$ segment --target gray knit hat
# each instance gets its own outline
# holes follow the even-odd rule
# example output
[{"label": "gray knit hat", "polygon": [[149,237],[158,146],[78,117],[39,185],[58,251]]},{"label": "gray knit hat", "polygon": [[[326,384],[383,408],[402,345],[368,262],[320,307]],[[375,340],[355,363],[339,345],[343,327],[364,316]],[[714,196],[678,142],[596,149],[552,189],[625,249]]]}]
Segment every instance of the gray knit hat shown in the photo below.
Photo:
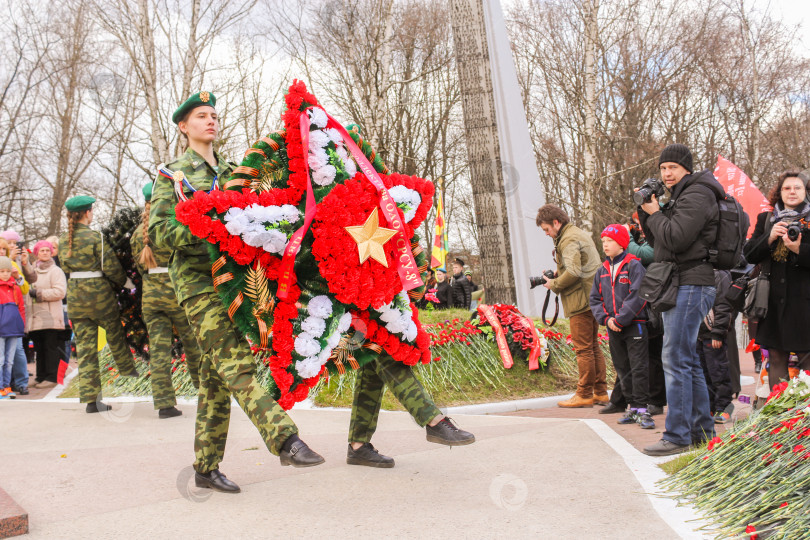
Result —
[{"label": "gray knit hat", "polygon": [[13,271],[14,269],[12,262],[12,260],[8,257],[4,256],[0,256],[0,270],[8,270]]}]

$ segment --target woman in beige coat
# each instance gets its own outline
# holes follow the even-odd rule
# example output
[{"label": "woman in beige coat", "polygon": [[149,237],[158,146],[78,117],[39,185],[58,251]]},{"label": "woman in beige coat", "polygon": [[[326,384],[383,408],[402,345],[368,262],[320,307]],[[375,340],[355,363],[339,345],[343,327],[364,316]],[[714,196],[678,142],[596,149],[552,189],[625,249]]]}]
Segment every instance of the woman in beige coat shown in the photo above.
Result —
[{"label": "woman in beige coat", "polygon": [[50,388],[57,384],[57,374],[60,361],[64,356],[64,340],[62,336],[65,329],[62,304],[62,300],[65,296],[67,287],[65,274],[54,262],[52,257],[54,249],[51,243],[43,240],[34,245],[33,253],[37,259],[35,265],[37,278],[29,293],[32,303],[29,317],[26,317],[28,333],[33,342],[36,355],[36,381],[35,388]]}]

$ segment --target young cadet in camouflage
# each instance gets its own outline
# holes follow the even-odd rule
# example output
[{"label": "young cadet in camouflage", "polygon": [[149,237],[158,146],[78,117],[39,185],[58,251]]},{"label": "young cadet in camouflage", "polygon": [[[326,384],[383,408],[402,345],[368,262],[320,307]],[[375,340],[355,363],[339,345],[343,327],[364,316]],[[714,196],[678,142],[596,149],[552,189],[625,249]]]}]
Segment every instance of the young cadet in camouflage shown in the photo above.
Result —
[{"label": "young cadet in camouflage", "polygon": [[199,369],[201,354],[195,337],[186,317],[185,311],[179,305],[168,274],[170,250],[150,246],[147,235],[152,187],[151,182],[143,188],[146,206],[141,224],[137,227],[130,240],[133,256],[143,281],[142,296],[142,315],[148,331],[150,351],[150,379],[154,406],[159,412],[159,418],[169,418],[183,413],[175,407],[176,399],[172,378],[172,360],[173,326],[183,342],[187,368],[195,388],[199,388]]},{"label": "young cadet in camouflage", "polygon": [[123,376],[138,376],[132,354],[127,344],[113,287],[123,287],[127,278],[113,250],[105,241],[102,234],[89,228],[89,224],[92,219],[92,204],[96,200],[88,195],[70,198],[65,204],[68,211],[69,231],[60,237],[60,246],[69,246],[59,254],[61,266],[68,278],[67,291],[67,302],[75,336],[78,358],[80,402],[87,404],[87,413],[110,409],[100,401],[102,393],[98,359],[98,327],[105,329],[107,342],[119,371]]},{"label": "young cadet in camouflage", "polygon": [[281,408],[256,379],[255,361],[244,337],[239,333],[214,289],[207,243],[195,236],[174,218],[174,206],[178,202],[174,184],[181,185],[186,196],[191,196],[192,190],[187,185],[178,183],[184,180],[195,190],[221,188],[233,166],[212,151],[218,128],[214,96],[208,92],[199,92],[183,103],[173,115],[173,120],[189,139],[189,150],[165,167],[173,172],[175,182],[158,175],[153,189],[148,234],[154,246],[170,251],[169,276],[180,304],[185,311],[203,354],[199,377],[200,382],[195,437],[195,481],[197,486],[233,493],[239,492],[239,487],[217,470],[226,445],[232,395],[258,429],[271,453],[280,456],[282,465],[309,466],[321,464],[324,460],[297,437],[298,429],[287,413]]}]

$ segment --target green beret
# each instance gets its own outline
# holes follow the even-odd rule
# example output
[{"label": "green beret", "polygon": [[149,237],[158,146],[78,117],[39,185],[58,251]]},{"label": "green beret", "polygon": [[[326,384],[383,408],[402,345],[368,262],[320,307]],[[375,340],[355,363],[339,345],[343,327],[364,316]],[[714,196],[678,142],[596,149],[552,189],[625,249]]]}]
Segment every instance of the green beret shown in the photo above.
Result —
[{"label": "green beret", "polygon": [[208,106],[215,107],[216,101],[216,97],[210,92],[206,91],[202,91],[191,96],[177,108],[172,117],[173,123],[178,124],[192,110],[197,107],[204,106]]},{"label": "green beret", "polygon": [[146,202],[150,202],[152,194],[153,184],[154,183],[150,182],[143,186],[142,192],[144,196]]},{"label": "green beret", "polygon": [[93,204],[97,200],[91,196],[83,195],[80,196],[76,196],[69,199],[65,202],[65,206],[68,211],[73,212],[78,212],[87,210],[91,209]]}]

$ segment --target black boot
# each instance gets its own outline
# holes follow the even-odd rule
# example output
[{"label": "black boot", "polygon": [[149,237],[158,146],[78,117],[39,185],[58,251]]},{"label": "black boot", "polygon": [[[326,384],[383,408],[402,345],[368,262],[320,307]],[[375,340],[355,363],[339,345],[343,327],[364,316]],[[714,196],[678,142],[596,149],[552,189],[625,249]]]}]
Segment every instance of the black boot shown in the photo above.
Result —
[{"label": "black boot", "polygon": [[454,425],[448,417],[444,417],[436,426],[426,426],[426,437],[427,441],[452,446],[457,446],[471,444],[475,442],[475,438],[473,434],[460,429]]},{"label": "black boot", "polygon": [[607,404],[603,409],[599,411],[599,414],[614,414],[623,412],[626,410],[623,408],[621,408],[611,402],[611,403]]},{"label": "black boot", "polygon": [[353,449],[351,444],[348,445],[347,460],[347,464],[358,465],[380,468],[392,468],[395,466],[394,459],[390,457],[381,454],[375,449],[371,443],[366,442],[358,449]]},{"label": "black boot", "polygon": [[182,415],[182,411],[173,406],[172,407],[162,408],[159,409],[159,418],[164,419],[178,416]]},{"label": "black boot", "polygon": [[291,435],[284,444],[279,455],[281,466],[307,467],[319,465],[325,462],[324,458],[309,448],[307,444],[296,435]]},{"label": "black boot", "polygon": [[100,402],[94,402],[86,404],[86,413],[94,413],[110,411],[111,407],[99,401]]},{"label": "black boot", "polygon": [[225,493],[240,493],[241,491],[238,485],[226,478],[226,476],[216,469],[204,474],[195,471],[195,486],[202,488],[208,488]]}]

